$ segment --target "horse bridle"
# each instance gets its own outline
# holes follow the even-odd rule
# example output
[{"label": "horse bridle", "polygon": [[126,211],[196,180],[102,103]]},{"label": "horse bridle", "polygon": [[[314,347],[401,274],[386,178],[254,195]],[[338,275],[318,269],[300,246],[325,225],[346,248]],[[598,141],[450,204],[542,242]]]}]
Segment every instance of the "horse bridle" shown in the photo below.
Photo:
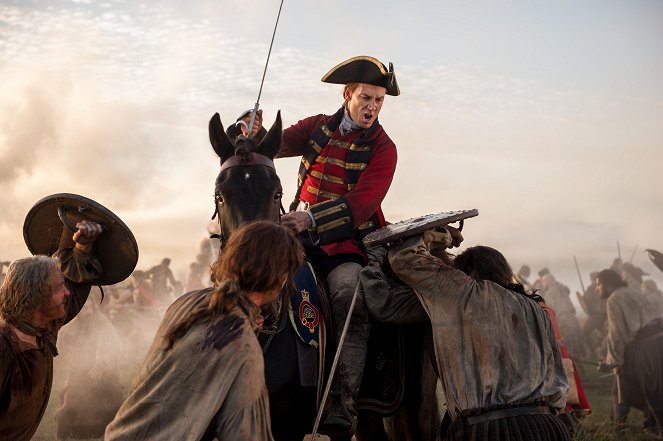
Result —
[{"label": "horse bridle", "polygon": [[[276,172],[275,166],[273,160],[267,156],[256,152],[248,152],[232,156],[222,163],[219,174],[230,168],[238,166],[264,166],[270,168]],[[218,215],[218,220],[220,228],[220,234],[213,234],[209,237],[219,239],[221,245],[221,249],[223,249],[229,235],[225,230],[222,222],[221,211],[219,207],[218,195],[215,194],[215,210],[211,219],[214,220]],[[280,210],[281,214],[285,214],[285,210],[281,201],[280,203]]]}]

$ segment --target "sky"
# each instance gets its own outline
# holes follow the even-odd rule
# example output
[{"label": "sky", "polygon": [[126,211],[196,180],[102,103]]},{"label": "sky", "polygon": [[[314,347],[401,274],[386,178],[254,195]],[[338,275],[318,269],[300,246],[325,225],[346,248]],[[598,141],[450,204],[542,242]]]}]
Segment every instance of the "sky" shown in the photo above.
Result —
[{"label": "sky", "polygon": [[[477,208],[480,216],[465,222],[465,246],[480,244],[501,249],[515,269],[527,263],[534,274],[544,266],[574,291],[580,288],[573,257],[577,258],[586,287],[589,271],[607,267],[619,252],[663,285],[663,274],[647,259],[646,248],[663,250],[663,186],[659,184],[663,160],[663,3],[657,0],[505,1],[385,1],[377,2],[284,0],[260,100],[266,126],[270,126],[280,109],[286,126],[312,114],[333,113],[341,104],[341,86],[321,83],[320,78],[337,63],[356,55],[370,55],[394,66],[402,96],[386,98],[379,120],[398,147],[399,159],[392,186],[382,205],[387,219],[393,222],[430,213]],[[146,3],[116,0],[0,1],[0,261],[27,256],[21,229],[29,207],[46,195],[65,192],[85,195],[113,210],[133,231],[140,249],[139,269],[147,269],[168,255],[180,279],[197,254],[213,213],[213,186],[219,165],[208,141],[207,122],[216,111],[226,125],[256,102],[280,1],[274,0],[167,1]],[[276,160],[286,207],[295,191],[298,158]]]}]

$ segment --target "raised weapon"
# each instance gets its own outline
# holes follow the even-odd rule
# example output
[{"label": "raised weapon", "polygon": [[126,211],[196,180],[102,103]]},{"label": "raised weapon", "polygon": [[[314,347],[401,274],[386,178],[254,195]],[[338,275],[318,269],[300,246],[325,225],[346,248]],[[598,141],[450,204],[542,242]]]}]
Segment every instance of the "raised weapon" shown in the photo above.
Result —
[{"label": "raised weapon", "polygon": [[585,313],[590,316],[590,312],[589,309],[586,304],[584,297],[586,294],[586,292],[577,260],[575,256],[575,254],[573,257],[576,269],[579,279],[581,287],[583,293],[581,297],[576,291],[576,296],[580,305]]},{"label": "raised weapon", "polygon": [[254,126],[255,120],[256,115],[259,108],[259,102],[261,95],[265,77],[271,53],[275,35],[278,24],[279,19],[284,0],[281,0],[281,2],[278,13],[270,45],[266,62],[264,69],[259,91],[257,99],[252,112],[251,113],[251,118],[250,123],[248,129],[248,133],[250,137]]}]

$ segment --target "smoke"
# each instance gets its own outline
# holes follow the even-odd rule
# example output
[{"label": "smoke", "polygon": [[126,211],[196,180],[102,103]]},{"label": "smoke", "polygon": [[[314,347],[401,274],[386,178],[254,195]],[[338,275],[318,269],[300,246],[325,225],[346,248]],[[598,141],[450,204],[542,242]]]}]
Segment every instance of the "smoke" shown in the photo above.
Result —
[{"label": "smoke", "polygon": [[[53,391],[45,418],[56,417],[58,438],[102,438],[105,427],[112,419],[127,395],[127,391],[153,340],[161,315],[160,310],[150,310],[132,305],[121,305],[113,295],[123,296],[127,294],[123,289],[107,292],[104,302],[99,304],[100,296],[98,290],[93,289],[89,299],[76,318],[63,327],[58,338],[58,348],[61,355],[54,360],[55,379]],[[50,439],[50,424],[42,424],[38,433]]]},{"label": "smoke", "polygon": [[[156,7],[139,4],[60,1],[55,8],[0,4],[4,33],[0,45],[0,204],[0,259],[20,258],[25,252],[21,232],[23,218],[34,202],[51,193],[64,192],[83,194],[114,210],[134,232],[140,247],[139,269],[147,269],[167,256],[173,259],[173,271],[182,275],[195,257],[213,211],[212,192],[218,163],[209,146],[206,127],[211,115],[218,111],[226,124],[255,102],[272,31],[271,4],[200,2],[183,13],[177,0]],[[387,98],[379,119],[399,149],[399,165],[383,207],[389,222],[441,211],[478,208],[481,216],[466,223],[468,245],[481,243],[501,249],[516,266],[527,262],[533,267],[551,266],[556,274],[568,273],[565,283],[576,278],[572,257],[576,255],[587,272],[610,264],[620,241],[627,250],[663,247],[655,242],[663,216],[657,201],[663,197],[663,187],[656,185],[663,153],[660,146],[663,130],[657,118],[663,104],[657,96],[647,97],[636,88],[621,92],[569,86],[523,70],[499,71],[486,66],[445,62],[399,62],[398,53],[376,54],[374,45],[340,39],[322,49],[283,30],[311,21],[298,19],[300,11],[284,10],[261,99],[267,126],[280,108],[286,126],[307,115],[334,112],[341,101],[340,86],[319,83],[320,77],[337,62],[362,51],[395,62],[402,96]],[[280,159],[276,164],[288,200],[294,192],[298,160]],[[656,275],[641,251],[634,256],[634,262]],[[428,43],[408,35],[407,46],[426,47]]]}]

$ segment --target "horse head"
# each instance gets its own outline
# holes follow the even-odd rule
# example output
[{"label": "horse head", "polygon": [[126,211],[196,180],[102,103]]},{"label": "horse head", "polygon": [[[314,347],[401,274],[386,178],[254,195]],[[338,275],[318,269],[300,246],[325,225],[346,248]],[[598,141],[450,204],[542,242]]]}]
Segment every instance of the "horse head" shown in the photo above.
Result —
[{"label": "horse head", "polygon": [[255,220],[271,220],[278,223],[281,208],[282,186],[274,166],[273,159],[280,147],[282,131],[282,124],[279,110],[275,122],[262,140],[240,137],[233,143],[225,132],[218,113],[214,114],[209,123],[209,134],[212,147],[220,158],[221,168],[215,184],[215,203],[221,229],[222,246],[234,229],[245,222]]}]

